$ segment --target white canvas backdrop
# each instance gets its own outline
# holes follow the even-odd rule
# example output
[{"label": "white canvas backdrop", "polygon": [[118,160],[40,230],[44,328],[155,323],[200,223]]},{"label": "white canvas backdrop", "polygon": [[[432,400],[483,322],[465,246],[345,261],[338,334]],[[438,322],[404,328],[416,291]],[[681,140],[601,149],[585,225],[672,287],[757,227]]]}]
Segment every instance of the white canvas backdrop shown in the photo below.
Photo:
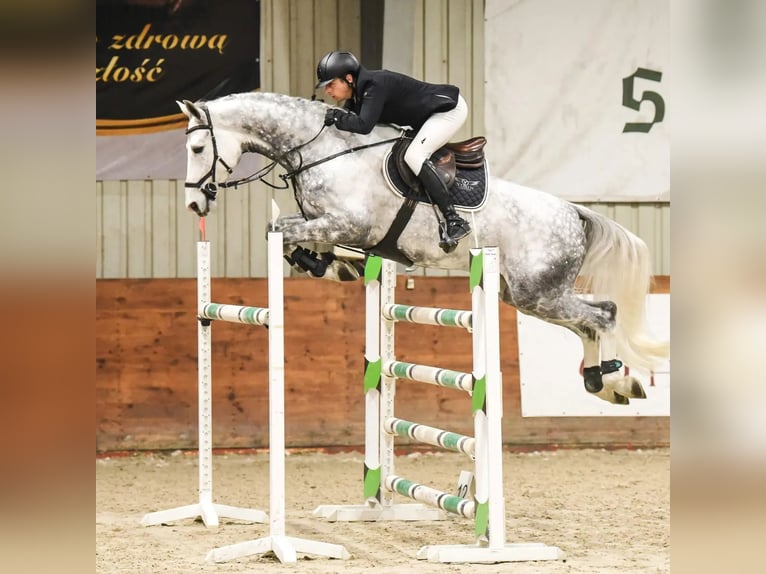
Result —
[{"label": "white canvas backdrop", "polygon": [[[664,106],[668,97],[669,0],[487,0],[485,32],[486,75],[485,118],[488,141],[487,152],[494,175],[575,201],[669,201],[669,164],[668,109],[663,121],[652,125],[648,133],[623,132],[626,123],[651,123],[659,108],[650,100],[659,98]],[[623,90],[623,78],[633,75],[640,67],[662,75],[659,81],[636,77],[631,90]],[[624,91],[639,105],[639,111],[623,105]]]},{"label": "white canvas backdrop", "polygon": [[[647,395],[647,399],[631,399],[629,405],[613,405],[586,392],[579,371],[583,355],[582,343],[579,337],[567,329],[517,312],[522,416],[670,416],[670,360],[655,370],[652,376],[631,370],[629,374],[641,380]],[[670,340],[670,294],[652,294],[647,296],[647,325],[650,333],[661,340]]]}]

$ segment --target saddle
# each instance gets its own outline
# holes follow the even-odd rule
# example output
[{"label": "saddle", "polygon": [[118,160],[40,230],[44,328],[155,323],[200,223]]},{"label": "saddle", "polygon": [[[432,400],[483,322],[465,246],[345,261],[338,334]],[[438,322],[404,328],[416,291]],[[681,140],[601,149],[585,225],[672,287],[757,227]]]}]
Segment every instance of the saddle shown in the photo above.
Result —
[{"label": "saddle", "polygon": [[[462,141],[447,143],[432,154],[430,159],[440,177],[449,189],[453,186],[458,169],[470,170],[482,168],[484,164],[484,147],[487,141],[485,137],[479,136]],[[404,153],[412,141],[411,137],[405,137],[396,143],[392,151],[397,170],[402,179],[410,189],[419,189],[421,185],[417,178],[404,161]]]},{"label": "saddle", "polygon": [[[486,199],[488,172],[484,154],[486,138],[480,136],[459,142],[449,143],[440,148],[429,158],[434,165],[437,173],[444,182],[456,208],[470,211],[480,209]],[[421,183],[404,160],[404,154],[412,141],[410,132],[397,141],[383,162],[383,174],[392,190],[405,199],[423,203],[432,203]]]}]

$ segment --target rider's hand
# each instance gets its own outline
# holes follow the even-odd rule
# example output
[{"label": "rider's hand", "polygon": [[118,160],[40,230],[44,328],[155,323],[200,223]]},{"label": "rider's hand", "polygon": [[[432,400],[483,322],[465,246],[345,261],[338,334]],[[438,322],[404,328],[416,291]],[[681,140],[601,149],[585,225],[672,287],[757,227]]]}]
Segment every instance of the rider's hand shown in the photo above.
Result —
[{"label": "rider's hand", "polygon": [[324,122],[324,126],[330,126],[336,123],[343,113],[339,108],[335,107],[336,108],[331,108],[327,110],[325,115]]}]

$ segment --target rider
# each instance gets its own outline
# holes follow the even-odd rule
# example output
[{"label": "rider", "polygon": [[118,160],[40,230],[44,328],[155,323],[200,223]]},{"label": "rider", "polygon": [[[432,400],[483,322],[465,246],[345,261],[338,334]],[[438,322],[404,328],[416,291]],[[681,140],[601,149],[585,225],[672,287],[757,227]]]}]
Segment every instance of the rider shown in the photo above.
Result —
[{"label": "rider", "polygon": [[417,132],[405,154],[404,160],[425,187],[430,197],[438,206],[446,220],[446,245],[442,248],[449,253],[454,249],[458,241],[472,232],[469,224],[456,212],[445,183],[439,176],[429,157],[449,140],[465,122],[467,115],[467,105],[456,86],[445,84],[431,84],[388,70],[366,70],[352,53],[345,51],[330,51],[318,63],[316,89],[323,87],[326,93],[337,102],[345,100],[343,109],[335,107],[327,111],[324,123],[345,131],[368,134],[377,123],[390,123],[413,127]]}]

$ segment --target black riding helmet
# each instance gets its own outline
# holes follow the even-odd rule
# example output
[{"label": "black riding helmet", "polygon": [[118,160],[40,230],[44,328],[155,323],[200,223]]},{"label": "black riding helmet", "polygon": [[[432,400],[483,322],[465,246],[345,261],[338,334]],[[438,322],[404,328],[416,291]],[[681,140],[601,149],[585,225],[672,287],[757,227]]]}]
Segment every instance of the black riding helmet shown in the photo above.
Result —
[{"label": "black riding helmet", "polygon": [[331,51],[321,58],[317,66],[317,82],[315,89],[323,87],[336,78],[344,78],[349,72],[356,78],[360,65],[357,59],[352,53],[345,51]]}]

